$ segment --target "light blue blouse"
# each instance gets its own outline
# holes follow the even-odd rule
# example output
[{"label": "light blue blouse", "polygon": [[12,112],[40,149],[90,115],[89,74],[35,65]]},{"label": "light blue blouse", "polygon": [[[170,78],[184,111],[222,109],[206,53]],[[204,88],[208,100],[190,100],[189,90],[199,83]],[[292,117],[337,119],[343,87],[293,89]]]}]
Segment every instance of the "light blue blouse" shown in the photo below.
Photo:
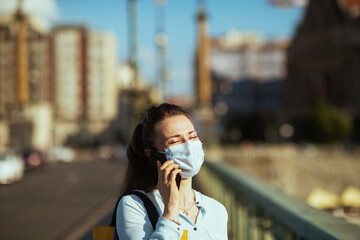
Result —
[{"label": "light blue blouse", "polygon": [[[130,195],[124,196],[118,204],[117,213],[116,227],[118,234],[120,240],[151,240],[155,239],[160,240],[173,240],[177,239],[186,240],[201,240],[210,239],[227,240],[227,227],[228,215],[224,206],[219,202],[196,191],[194,191],[196,204],[200,210],[195,224],[190,220],[180,211],[179,225],[167,219],[161,218],[158,220],[155,231],[154,231],[145,209],[143,202],[136,195]],[[146,193],[146,194],[153,202],[160,216],[162,215],[164,208],[164,204],[159,191],[155,190],[154,192]]]}]

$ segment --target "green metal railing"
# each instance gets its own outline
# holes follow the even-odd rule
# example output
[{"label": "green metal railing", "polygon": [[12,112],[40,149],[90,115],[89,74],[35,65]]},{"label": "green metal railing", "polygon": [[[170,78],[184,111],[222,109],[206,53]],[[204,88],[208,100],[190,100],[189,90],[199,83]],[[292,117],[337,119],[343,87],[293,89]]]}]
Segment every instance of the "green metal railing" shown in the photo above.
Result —
[{"label": "green metal railing", "polygon": [[261,183],[236,169],[232,168],[224,163],[218,163],[206,161],[202,169],[195,179],[202,192],[214,198],[223,203],[226,208],[229,215],[228,229],[229,239],[235,240],[246,239],[256,240],[257,239],[297,239],[313,239],[317,240],[338,239],[342,239],[351,240],[360,239],[360,227],[349,223],[342,219],[334,217],[332,214],[312,208],[300,200],[286,195]]}]

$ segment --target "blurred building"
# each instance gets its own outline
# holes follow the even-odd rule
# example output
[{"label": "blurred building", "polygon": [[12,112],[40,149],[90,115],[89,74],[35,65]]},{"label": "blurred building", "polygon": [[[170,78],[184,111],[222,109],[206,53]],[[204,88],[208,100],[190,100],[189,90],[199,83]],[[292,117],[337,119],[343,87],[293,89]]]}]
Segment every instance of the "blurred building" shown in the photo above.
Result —
[{"label": "blurred building", "polygon": [[[162,100],[163,95],[160,88],[150,87],[147,79],[140,73],[135,74],[134,70],[128,63],[122,63],[117,66],[116,86],[118,90],[117,97],[117,114],[104,131],[97,135],[97,138],[100,144],[110,145],[127,144],[130,138],[135,125],[140,121],[144,113],[144,109],[154,104],[159,104]],[[135,85],[135,76],[137,80]]]},{"label": "blurred building", "polygon": [[55,91],[56,118],[60,120],[77,121],[80,117],[86,118],[87,99],[87,91],[83,91],[87,88],[87,69],[88,59],[87,52],[87,29],[84,27],[72,27],[56,27],[53,32],[54,50],[54,63]]},{"label": "blurred building", "polygon": [[[88,115],[90,120],[95,123],[105,121],[106,124],[116,116],[117,101],[116,75],[117,65],[117,54],[115,36],[108,32],[91,32],[89,35],[89,65],[88,70],[89,76],[88,80],[89,80],[88,88],[89,94]],[[94,130],[97,128],[94,124]],[[99,127],[103,128],[100,124]]]},{"label": "blurred building", "polygon": [[115,37],[110,33],[93,31],[83,26],[56,26],[52,32],[47,32],[29,16],[23,13],[20,4],[14,15],[0,15],[0,146],[10,146],[18,149],[31,148],[47,149],[54,145],[63,144],[70,135],[76,135],[83,129],[90,134],[94,134],[104,130],[117,113],[117,88],[116,84],[117,70],[116,44]]},{"label": "blurred building", "polygon": [[286,110],[290,118],[295,119],[305,118],[310,114],[317,99],[321,98],[325,100],[327,104],[336,106],[347,111],[354,119],[355,127],[354,135],[360,136],[360,97],[359,93],[360,87],[360,16],[360,0],[310,0],[303,20],[298,27],[294,38],[288,51],[288,74],[286,84]]},{"label": "blurred building", "polygon": [[32,18],[23,13],[20,4],[13,15],[4,15],[0,16],[0,119],[2,131],[0,131],[1,144],[8,145],[18,148],[34,147],[41,148],[46,148],[51,142],[52,110],[50,102],[52,94],[51,61],[49,35]]},{"label": "blurred building", "polygon": [[[283,105],[284,85],[284,81],[286,74],[286,49],[288,45],[288,40],[267,41],[258,34],[253,32],[246,32],[232,31],[223,36],[211,39],[211,52],[210,56],[213,85],[213,103],[217,114],[221,116],[225,128],[239,128],[242,133],[241,138],[264,140],[266,138],[266,120],[270,120],[278,123],[282,117],[281,112]],[[262,126],[257,126],[259,133],[250,136],[243,131],[248,121]]]},{"label": "blurred building", "polygon": [[235,82],[247,79],[252,79],[258,82],[269,81],[277,79],[283,79],[286,73],[285,64],[284,65],[286,57],[284,50],[288,44],[288,40],[270,41],[266,41],[258,34],[254,32],[240,32],[233,30],[235,31],[228,32],[224,37],[212,38],[211,45],[211,68],[213,73],[226,78],[231,81]]},{"label": "blurred building", "polygon": [[90,133],[97,133],[103,130],[116,115],[116,99],[117,95],[116,80],[116,45],[115,38],[111,33],[95,32],[90,30],[83,26],[70,26],[58,26],[53,29],[53,40],[55,91],[55,108],[56,124],[55,135],[56,143],[62,143],[71,134],[75,134],[79,132],[81,127]]}]

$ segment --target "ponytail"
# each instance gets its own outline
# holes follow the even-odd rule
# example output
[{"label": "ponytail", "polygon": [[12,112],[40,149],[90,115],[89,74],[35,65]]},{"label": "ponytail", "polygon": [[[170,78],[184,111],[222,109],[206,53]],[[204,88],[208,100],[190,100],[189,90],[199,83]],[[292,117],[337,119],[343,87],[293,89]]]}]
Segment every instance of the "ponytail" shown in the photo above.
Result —
[{"label": "ponytail", "polygon": [[129,143],[127,150],[128,165],[121,193],[122,194],[129,192],[136,189],[146,191],[144,192],[149,192],[155,189],[157,184],[157,168],[156,163],[152,163],[149,158],[145,154],[145,147],[143,135],[144,130],[143,123],[139,123],[135,128]]}]

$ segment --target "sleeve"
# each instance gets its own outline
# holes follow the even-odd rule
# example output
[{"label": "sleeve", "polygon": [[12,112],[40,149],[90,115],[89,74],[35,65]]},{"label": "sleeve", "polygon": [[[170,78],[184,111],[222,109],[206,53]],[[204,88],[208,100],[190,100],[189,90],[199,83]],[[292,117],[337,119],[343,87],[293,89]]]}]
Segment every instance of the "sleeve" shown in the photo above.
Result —
[{"label": "sleeve", "polygon": [[175,223],[167,219],[161,218],[158,220],[155,231],[154,231],[151,223],[143,203],[137,196],[129,195],[123,197],[120,201],[117,210],[116,229],[120,240],[126,240],[169,240],[180,239],[180,227]]},{"label": "sleeve", "polygon": [[221,239],[227,240],[228,238],[228,233],[227,229],[228,221],[228,214],[225,207],[222,205],[221,205],[223,213],[223,221],[221,221],[221,225],[222,224],[220,229],[221,235],[222,236],[224,237]]},{"label": "sleeve", "polygon": [[224,205],[214,199],[208,198],[207,199],[209,200],[208,205],[207,203],[209,209],[207,210],[209,211],[207,215],[208,217],[210,228],[208,231],[211,236],[213,236],[213,239],[218,239],[227,240],[228,238],[228,233],[227,229],[228,221],[228,214],[226,209]]}]

